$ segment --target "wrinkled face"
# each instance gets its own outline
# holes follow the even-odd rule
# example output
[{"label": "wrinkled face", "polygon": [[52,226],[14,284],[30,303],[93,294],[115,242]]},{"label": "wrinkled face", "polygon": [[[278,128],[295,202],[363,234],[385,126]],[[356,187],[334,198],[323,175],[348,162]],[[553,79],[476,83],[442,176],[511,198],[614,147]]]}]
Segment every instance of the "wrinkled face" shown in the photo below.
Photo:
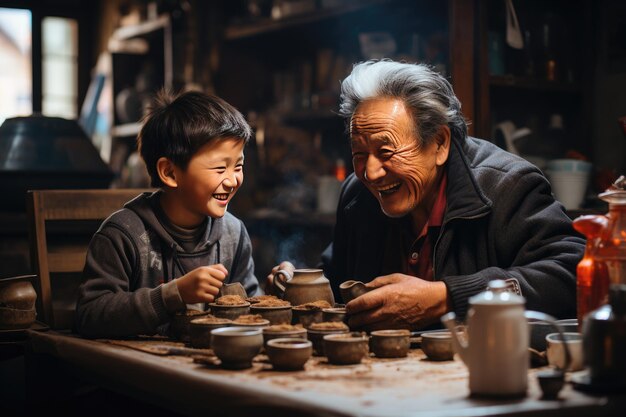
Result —
[{"label": "wrinkled face", "polygon": [[216,218],[224,216],[229,202],[243,183],[244,141],[235,139],[224,139],[216,141],[211,141],[202,146],[191,159],[186,170],[177,169],[177,194],[181,204],[188,213],[189,218],[203,218],[207,215]]},{"label": "wrinkled face", "polygon": [[382,210],[388,217],[402,217],[426,203],[427,196],[432,195],[435,190],[438,166],[443,165],[437,141],[421,147],[413,127],[413,122],[402,101],[395,98],[378,98],[365,101],[358,105],[351,120],[350,131],[354,170],[356,175],[379,201]]}]

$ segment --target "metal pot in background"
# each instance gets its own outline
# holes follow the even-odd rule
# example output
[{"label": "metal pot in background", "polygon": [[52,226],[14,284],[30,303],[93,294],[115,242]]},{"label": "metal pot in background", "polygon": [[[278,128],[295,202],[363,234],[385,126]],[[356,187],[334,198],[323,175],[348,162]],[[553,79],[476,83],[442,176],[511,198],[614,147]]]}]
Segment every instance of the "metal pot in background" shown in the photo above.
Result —
[{"label": "metal pot in background", "polygon": [[101,158],[98,151],[76,121],[56,117],[34,116],[9,118],[0,127],[0,189],[3,197],[0,201],[0,211],[25,211],[25,192],[30,189],[54,189],[67,188],[71,189],[108,188],[113,178],[113,172]]}]

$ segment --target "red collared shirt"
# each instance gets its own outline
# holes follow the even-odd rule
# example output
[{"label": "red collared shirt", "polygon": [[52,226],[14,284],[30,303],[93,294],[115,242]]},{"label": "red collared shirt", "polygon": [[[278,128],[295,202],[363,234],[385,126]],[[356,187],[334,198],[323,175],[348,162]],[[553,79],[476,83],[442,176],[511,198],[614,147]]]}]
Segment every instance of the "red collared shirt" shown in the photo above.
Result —
[{"label": "red collared shirt", "polygon": [[438,194],[429,218],[424,227],[417,237],[412,231],[410,219],[407,215],[400,219],[390,219],[389,228],[387,232],[383,265],[383,275],[398,272],[432,281],[434,277],[433,268],[433,249],[441,227],[446,207],[446,193],[447,177],[445,172],[438,187]]}]

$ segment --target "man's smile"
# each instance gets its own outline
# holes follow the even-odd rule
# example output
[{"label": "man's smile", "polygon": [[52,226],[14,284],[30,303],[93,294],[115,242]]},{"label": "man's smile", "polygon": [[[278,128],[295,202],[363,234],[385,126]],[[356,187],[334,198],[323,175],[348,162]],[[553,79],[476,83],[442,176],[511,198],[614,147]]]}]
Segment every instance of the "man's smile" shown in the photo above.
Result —
[{"label": "man's smile", "polygon": [[401,182],[398,182],[394,183],[382,186],[376,186],[372,185],[372,186],[375,190],[381,194],[391,194],[398,190],[402,184]]}]

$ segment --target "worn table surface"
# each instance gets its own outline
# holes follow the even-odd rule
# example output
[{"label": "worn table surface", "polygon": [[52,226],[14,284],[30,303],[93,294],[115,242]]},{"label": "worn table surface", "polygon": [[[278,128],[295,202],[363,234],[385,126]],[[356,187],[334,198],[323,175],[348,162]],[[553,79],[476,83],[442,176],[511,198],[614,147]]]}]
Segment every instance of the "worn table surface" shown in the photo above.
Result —
[{"label": "worn table surface", "polygon": [[484,399],[469,397],[467,369],[461,361],[435,362],[427,360],[420,349],[411,350],[408,358],[396,359],[366,358],[360,365],[338,366],[328,364],[325,357],[314,357],[308,361],[303,371],[289,372],[274,371],[264,355],[257,355],[250,369],[235,371],[220,369],[218,360],[211,357],[209,351],[201,352],[203,364],[189,356],[163,355],[163,351],[146,352],[154,344],[182,347],[181,343],[157,341],[126,341],[122,343],[102,340],[93,341],[55,332],[29,332],[33,352],[60,359],[104,386],[124,392],[184,414],[199,415],[210,412],[214,415],[246,415],[266,411],[278,415],[284,414],[338,416],[423,416],[546,415],[601,415],[608,398],[597,396],[589,396],[574,390],[567,384],[557,400],[543,400],[535,376],[537,370],[530,370],[528,396],[521,399]]}]

